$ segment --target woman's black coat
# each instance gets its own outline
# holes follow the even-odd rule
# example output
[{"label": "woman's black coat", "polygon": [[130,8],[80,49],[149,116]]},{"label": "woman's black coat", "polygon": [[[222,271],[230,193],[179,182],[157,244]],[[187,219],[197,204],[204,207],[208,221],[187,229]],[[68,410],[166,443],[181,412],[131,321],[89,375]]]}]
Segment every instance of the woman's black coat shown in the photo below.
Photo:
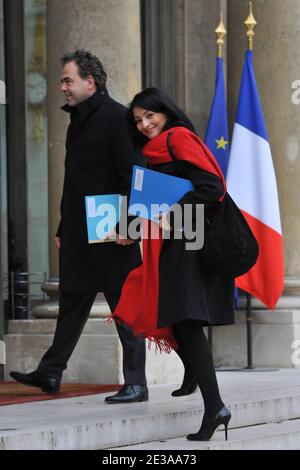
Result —
[{"label": "woman's black coat", "polygon": [[127,131],[126,118],[126,108],[109,97],[105,88],[97,91],[93,96],[74,108],[67,105],[61,109],[70,113],[71,121],[67,134],[66,147],[65,174],[63,192],[61,203],[61,220],[57,234],[61,238],[60,259],[60,290],[83,292],[95,291],[116,293],[120,291],[127,274],[141,262],[139,246],[138,242],[128,246],[119,246],[113,242],[92,244],[88,244],[85,214],[85,196],[117,193],[126,194],[130,193],[132,165],[141,163],[141,157],[133,148]]},{"label": "woman's black coat", "polygon": [[[234,279],[218,275],[208,270],[202,265],[199,250],[185,250],[185,240],[172,238],[165,241],[160,255],[159,274],[159,292],[158,327],[162,327],[188,319],[200,320],[205,325],[225,325],[234,323]],[[188,179],[193,183],[195,190],[187,193],[179,202],[182,207],[186,204],[204,204],[205,212],[211,210],[223,193],[223,187],[218,177],[202,170],[187,162],[180,161],[180,175],[174,162],[152,166],[151,169]]]}]

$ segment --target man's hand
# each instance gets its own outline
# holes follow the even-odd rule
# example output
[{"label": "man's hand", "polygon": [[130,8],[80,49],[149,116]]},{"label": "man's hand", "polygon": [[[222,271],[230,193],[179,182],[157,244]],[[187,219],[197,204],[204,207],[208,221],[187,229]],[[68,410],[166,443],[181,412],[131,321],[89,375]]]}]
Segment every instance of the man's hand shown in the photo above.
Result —
[{"label": "man's hand", "polygon": [[55,244],[58,250],[59,248],[60,250],[61,245],[61,241],[60,237],[55,236],[54,238]]},{"label": "man's hand", "polygon": [[125,246],[127,245],[131,245],[135,242],[133,240],[129,239],[127,239],[118,234],[116,234],[116,241],[115,239],[116,244]]},{"label": "man's hand", "polygon": [[133,244],[134,242],[133,240],[127,239],[123,237],[114,231],[112,231],[106,236],[105,240],[109,240],[112,239],[116,244],[125,246]]}]

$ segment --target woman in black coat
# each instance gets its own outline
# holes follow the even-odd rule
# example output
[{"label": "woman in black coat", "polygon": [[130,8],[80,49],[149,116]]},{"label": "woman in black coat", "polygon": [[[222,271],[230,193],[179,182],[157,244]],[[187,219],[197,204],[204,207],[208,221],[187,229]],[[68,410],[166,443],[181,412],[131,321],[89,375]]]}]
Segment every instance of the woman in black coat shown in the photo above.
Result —
[{"label": "woman in black coat", "polygon": [[[179,227],[172,220],[170,216],[162,215],[159,222],[161,228],[168,228],[173,235],[169,239],[146,237],[144,227],[143,264],[130,273],[123,287],[120,301],[114,314],[134,329],[136,334],[141,334],[155,341],[160,348],[168,350],[172,347],[176,348],[185,365],[187,377],[194,378],[201,391],[205,408],[204,416],[199,432],[186,437],[191,440],[209,440],[219,425],[224,423],[227,440],[227,428],[231,415],[220,396],[210,347],[203,330],[203,326],[230,324],[234,322],[234,280],[217,275],[205,268],[201,262],[199,250],[187,250],[184,236],[180,239],[174,236]],[[195,212],[196,204],[204,204],[205,218],[211,217],[215,206],[221,203],[227,190],[222,173],[214,157],[195,134],[193,126],[185,114],[160,89],[148,88],[135,96],[131,104],[128,115],[131,131],[135,143],[141,146],[152,170],[189,179],[193,184],[194,190],[188,192],[178,203],[183,209],[186,204],[191,204]],[[174,161],[170,154],[168,144],[172,147],[172,152],[178,161]],[[147,228],[151,230],[151,223]]]}]

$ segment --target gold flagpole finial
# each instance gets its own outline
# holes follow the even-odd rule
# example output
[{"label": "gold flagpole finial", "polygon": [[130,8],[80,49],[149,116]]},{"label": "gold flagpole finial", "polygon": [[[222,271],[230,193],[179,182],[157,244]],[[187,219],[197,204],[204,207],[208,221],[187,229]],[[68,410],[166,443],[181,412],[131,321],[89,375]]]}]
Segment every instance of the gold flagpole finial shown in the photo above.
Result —
[{"label": "gold flagpole finial", "polygon": [[224,25],[223,20],[223,15],[221,11],[220,18],[220,22],[218,26],[215,30],[215,32],[217,36],[218,57],[222,58],[222,49],[224,42],[224,36],[225,36],[227,32]]},{"label": "gold flagpole finial", "polygon": [[254,34],[254,29],[257,23],[253,15],[252,8],[252,1],[249,1],[249,14],[245,22],[243,23],[245,24],[247,29],[248,45],[249,50],[252,50],[253,48],[253,39],[255,32]]}]

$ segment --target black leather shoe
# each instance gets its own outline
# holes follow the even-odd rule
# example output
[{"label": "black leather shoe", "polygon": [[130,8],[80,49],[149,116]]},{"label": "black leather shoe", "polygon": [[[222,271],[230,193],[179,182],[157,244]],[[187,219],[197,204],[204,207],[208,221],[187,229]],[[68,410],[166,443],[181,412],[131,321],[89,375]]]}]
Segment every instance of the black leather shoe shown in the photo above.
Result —
[{"label": "black leather shoe", "polygon": [[22,384],[34,387],[41,388],[42,391],[48,394],[58,394],[60,387],[60,382],[57,378],[49,377],[42,376],[36,371],[29,373],[22,373],[14,371],[10,371],[10,375],[13,379]]},{"label": "black leather shoe", "polygon": [[121,403],[130,403],[137,402],[148,401],[148,390],[146,385],[125,385],[119,390],[119,392],[114,395],[105,398],[105,402],[110,404]]},{"label": "black leather shoe", "polygon": [[198,385],[197,380],[195,377],[193,377],[188,381],[184,379],[182,384],[180,388],[176,390],[175,390],[170,394],[174,397],[178,397],[188,395],[194,393],[197,388]]},{"label": "black leather shoe", "polygon": [[228,408],[224,404],[219,410],[217,414],[212,418],[205,414],[204,415],[201,427],[198,433],[186,435],[188,440],[197,441],[206,441],[210,440],[214,433],[221,424],[223,424],[225,429],[225,440],[227,440],[227,430],[228,424],[231,418],[231,414]]}]

